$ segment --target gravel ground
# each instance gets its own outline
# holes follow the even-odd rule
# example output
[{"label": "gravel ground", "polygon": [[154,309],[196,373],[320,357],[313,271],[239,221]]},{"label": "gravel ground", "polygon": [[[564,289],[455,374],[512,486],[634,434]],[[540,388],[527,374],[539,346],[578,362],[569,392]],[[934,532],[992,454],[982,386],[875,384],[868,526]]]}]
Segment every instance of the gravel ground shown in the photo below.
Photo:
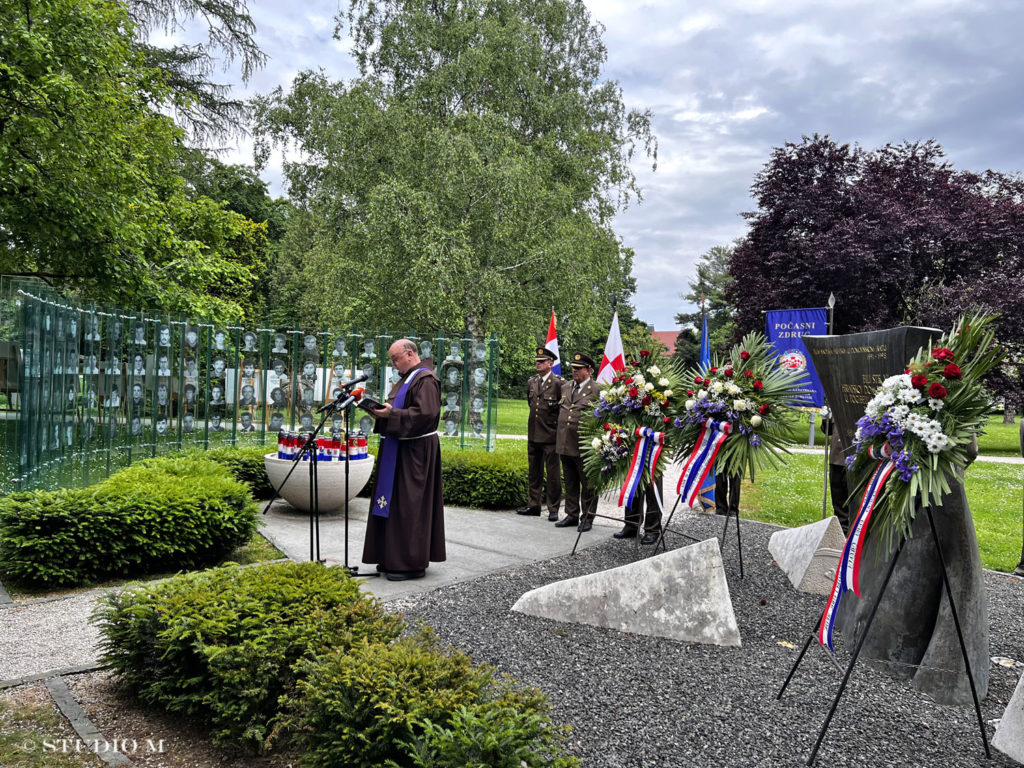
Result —
[{"label": "gravel ground", "polygon": [[[563,557],[388,603],[389,607],[431,624],[443,639],[550,695],[559,721],[573,725],[570,746],[589,768],[709,766],[803,766],[839,682],[840,674],[816,645],[809,651],[782,701],[774,697],[824,606],[824,598],[796,592],[768,554],[767,541],[775,527],[745,522],[743,528],[745,578],[740,580],[735,538],[731,535],[723,553],[732,599],[743,641],[742,649],[698,645],[555,622],[509,611],[522,593],[550,582],[621,565],[648,555],[632,541],[614,541],[582,552],[573,558]],[[941,707],[909,686],[859,662],[817,758],[823,766],[1008,766],[1017,764],[994,750],[992,761],[985,761],[973,707]],[[987,572],[990,603],[991,655],[1024,660],[1024,580]],[[990,737],[1017,683],[1017,671],[993,664],[988,696],[982,703]],[[685,531],[703,539],[721,530],[721,518],[687,516]],[[848,659],[840,644],[840,662]]]},{"label": "gravel ground", "polygon": [[100,594],[94,591],[63,599],[34,603],[22,606],[0,609],[0,680],[8,680],[56,669],[84,666],[95,663],[99,638],[99,631],[88,621]]}]

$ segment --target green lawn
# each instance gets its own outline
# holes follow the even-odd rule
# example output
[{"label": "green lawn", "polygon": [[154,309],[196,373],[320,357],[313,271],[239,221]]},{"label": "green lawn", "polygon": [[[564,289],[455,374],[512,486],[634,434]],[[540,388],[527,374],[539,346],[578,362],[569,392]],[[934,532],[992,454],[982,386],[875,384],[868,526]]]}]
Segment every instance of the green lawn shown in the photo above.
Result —
[{"label": "green lawn", "polygon": [[[1022,517],[1022,487],[1024,483],[1024,466],[983,462],[975,462],[967,471],[966,490],[978,537],[983,565],[987,568],[1007,572],[1015,568],[1021,557]],[[744,481],[741,503],[743,517],[792,527],[820,520],[822,515],[823,459],[821,455],[795,454],[788,457],[788,464],[780,470],[759,473],[754,485]],[[827,508],[831,515],[831,501]]]}]

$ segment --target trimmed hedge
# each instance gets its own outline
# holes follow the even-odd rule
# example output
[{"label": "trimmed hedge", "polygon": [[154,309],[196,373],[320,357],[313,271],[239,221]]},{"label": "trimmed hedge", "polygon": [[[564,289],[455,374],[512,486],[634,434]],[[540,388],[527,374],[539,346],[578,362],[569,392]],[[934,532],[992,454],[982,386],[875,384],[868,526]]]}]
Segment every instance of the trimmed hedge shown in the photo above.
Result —
[{"label": "trimmed hedge", "polygon": [[269,480],[265,469],[264,454],[276,449],[276,445],[263,446],[233,447],[227,446],[204,451],[201,455],[220,464],[229,470],[236,479],[249,485],[254,499],[268,499],[276,492]]},{"label": "trimmed hedge", "polygon": [[[446,449],[442,447],[441,456],[444,503],[450,505],[484,509],[511,509],[524,504],[528,496],[528,461],[525,453],[502,451],[492,453]],[[376,479],[375,471],[359,495],[365,497],[371,496]]]},{"label": "trimmed hedge", "polygon": [[358,641],[387,642],[398,636],[403,626],[402,618],[385,614],[376,598],[362,594],[357,582],[341,568],[329,569],[314,563],[280,563],[249,567],[227,566],[200,573],[178,576],[158,584],[105,597],[95,617],[103,634],[103,659],[143,701],[160,705],[172,712],[201,717],[213,724],[215,743],[265,751],[282,715],[277,700],[295,692],[298,665],[332,649],[342,652]]},{"label": "trimmed hedge", "polygon": [[19,493],[0,499],[0,570],[15,583],[56,586],[77,585],[106,578],[189,569],[212,564],[249,540],[256,529],[256,509],[247,486],[233,479],[221,465],[198,456],[148,459],[87,488]]}]

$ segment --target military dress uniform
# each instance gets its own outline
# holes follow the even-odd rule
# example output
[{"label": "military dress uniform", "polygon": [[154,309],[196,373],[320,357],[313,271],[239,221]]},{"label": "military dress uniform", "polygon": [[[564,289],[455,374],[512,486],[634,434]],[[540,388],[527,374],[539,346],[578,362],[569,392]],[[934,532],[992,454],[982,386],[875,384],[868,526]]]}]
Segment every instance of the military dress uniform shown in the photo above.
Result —
[{"label": "military dress uniform", "polygon": [[[534,375],[528,380],[527,395],[529,409],[528,436],[529,493],[527,507],[516,511],[524,515],[540,515],[542,504],[547,510],[549,520],[557,522],[562,493],[560,463],[559,456],[556,452],[556,441],[563,380],[550,371],[546,376]],[[536,361],[555,360],[555,354],[541,346],[536,353]]]},{"label": "military dress uniform", "polygon": [[[579,443],[579,424],[582,413],[591,410],[600,390],[591,377],[580,386],[573,381],[563,381],[559,412],[556,445],[556,451],[560,458],[565,489],[565,518],[557,523],[558,528],[579,525],[582,530],[589,530],[597,509],[597,494],[586,478]],[[592,374],[595,367],[593,360],[583,353],[574,353],[571,363],[573,368],[589,368]]]}]

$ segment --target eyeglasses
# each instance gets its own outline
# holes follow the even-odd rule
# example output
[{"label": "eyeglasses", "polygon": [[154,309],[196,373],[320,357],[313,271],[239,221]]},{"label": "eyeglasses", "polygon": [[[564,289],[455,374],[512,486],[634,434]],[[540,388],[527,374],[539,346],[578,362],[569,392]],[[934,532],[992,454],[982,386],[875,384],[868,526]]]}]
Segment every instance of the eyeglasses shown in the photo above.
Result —
[{"label": "eyeglasses", "polygon": [[395,363],[410,352],[409,350],[405,350],[393,355],[389,355],[389,358],[392,363]]}]

